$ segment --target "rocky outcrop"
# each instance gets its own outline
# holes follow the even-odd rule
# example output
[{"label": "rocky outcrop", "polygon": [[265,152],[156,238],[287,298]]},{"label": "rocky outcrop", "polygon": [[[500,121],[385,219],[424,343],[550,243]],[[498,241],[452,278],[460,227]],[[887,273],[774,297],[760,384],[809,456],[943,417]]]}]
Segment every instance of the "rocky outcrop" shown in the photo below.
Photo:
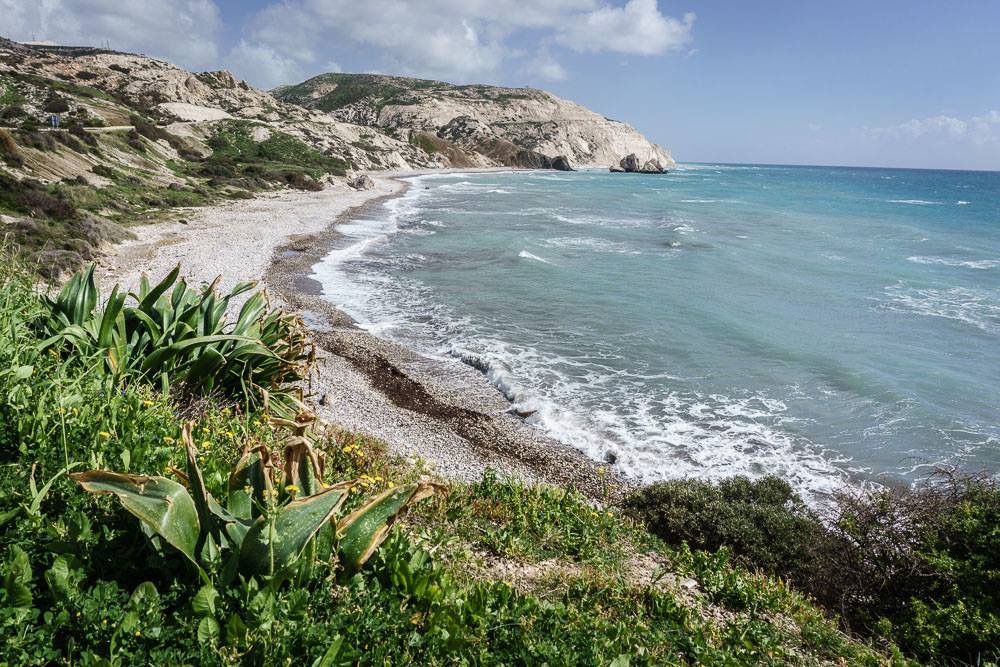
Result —
[{"label": "rocky outcrop", "polygon": [[[321,75],[297,85],[273,90],[278,99],[326,112],[338,120],[379,127],[392,131],[402,130],[428,132],[489,157],[489,152],[479,151],[475,146],[487,146],[497,139],[553,159],[563,155],[569,163],[587,165],[609,164],[625,154],[634,153],[668,167],[674,164],[669,151],[649,141],[629,125],[599,115],[574,102],[561,99],[544,91],[527,88],[502,88],[482,85],[456,86],[442,82],[377,75],[335,74]],[[515,164],[499,160],[499,164]]]},{"label": "rocky outcrop", "polygon": [[613,173],[630,173],[661,174],[667,171],[663,164],[655,157],[649,159],[644,162],[634,153],[630,153],[619,161],[619,165],[612,165],[609,170]]},{"label": "rocky outcrop", "polygon": [[638,157],[633,153],[630,154],[621,159],[619,163],[622,170],[625,172],[631,173],[638,172],[640,168],[640,163]]},{"label": "rocky outcrop", "polygon": [[653,158],[645,162],[639,171],[640,173],[653,174],[663,174],[666,170],[658,159]]},{"label": "rocky outcrop", "polygon": [[552,161],[551,168],[555,170],[564,171],[574,171],[574,169],[566,156],[561,155],[555,157]]},{"label": "rocky outcrop", "polygon": [[374,180],[366,174],[362,174],[348,180],[348,186],[356,190],[370,190],[376,187]]}]

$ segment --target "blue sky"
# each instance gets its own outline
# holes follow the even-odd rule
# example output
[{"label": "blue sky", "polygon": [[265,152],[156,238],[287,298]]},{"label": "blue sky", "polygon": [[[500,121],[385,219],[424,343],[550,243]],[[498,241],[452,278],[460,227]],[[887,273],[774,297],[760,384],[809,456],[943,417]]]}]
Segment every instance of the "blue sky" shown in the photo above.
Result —
[{"label": "blue sky", "polygon": [[332,70],[385,72],[469,82],[538,86],[635,126],[652,139],[670,148],[679,160],[1000,169],[1000,1],[964,0],[948,3],[914,0],[733,2],[718,0],[428,0],[413,3],[388,0],[158,0],[48,0],[34,3],[0,0],[1,33],[16,39],[82,43],[110,41],[113,47],[156,55],[193,69],[226,68],[264,88]]}]

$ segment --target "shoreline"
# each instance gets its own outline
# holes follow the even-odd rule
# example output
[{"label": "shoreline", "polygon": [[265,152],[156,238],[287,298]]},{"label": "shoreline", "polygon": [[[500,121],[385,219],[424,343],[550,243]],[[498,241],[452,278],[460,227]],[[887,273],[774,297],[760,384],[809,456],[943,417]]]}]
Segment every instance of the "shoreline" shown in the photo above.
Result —
[{"label": "shoreline", "polygon": [[556,441],[512,412],[510,402],[480,372],[462,363],[431,359],[401,345],[370,334],[322,297],[322,286],[312,278],[312,267],[328,254],[340,235],[337,227],[408,191],[409,184],[401,179],[426,174],[513,170],[501,168],[371,172],[377,188],[361,192],[348,189],[340,180],[319,193],[279,192],[221,206],[191,210],[188,220],[130,228],[138,239],[112,247],[101,260],[100,277],[105,287],[117,281],[133,287],[143,271],[156,280],[180,262],[183,275],[192,283],[209,282],[221,275],[220,290],[243,280],[256,280],[278,304],[302,316],[317,344],[317,371],[309,384],[311,408],[322,418],[342,428],[384,440],[390,452],[426,463],[434,474],[463,481],[477,480],[489,467],[524,480],[575,488],[596,500],[608,500],[639,484],[567,444]]}]

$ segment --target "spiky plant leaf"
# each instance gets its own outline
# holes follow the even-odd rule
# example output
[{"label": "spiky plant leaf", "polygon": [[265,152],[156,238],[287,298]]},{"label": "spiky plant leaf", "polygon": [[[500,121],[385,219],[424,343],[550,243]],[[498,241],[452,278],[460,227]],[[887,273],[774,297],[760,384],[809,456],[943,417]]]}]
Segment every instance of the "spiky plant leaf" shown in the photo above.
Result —
[{"label": "spiky plant leaf", "polygon": [[305,548],[323,526],[327,524],[345,500],[353,482],[345,482],[327,488],[315,495],[292,501],[278,509],[276,516],[270,519],[266,516],[260,516],[244,537],[240,554],[240,571],[248,574],[269,575],[290,565]]},{"label": "spiky plant leaf", "polygon": [[103,493],[114,494],[126,509],[167,542],[179,550],[194,564],[198,565],[196,553],[201,528],[195,504],[187,490],[182,484],[159,476],[148,477],[95,470],[81,473],[74,473],[69,476],[88,492],[99,494]]},{"label": "spiky plant leaf", "polygon": [[438,487],[434,484],[423,481],[391,488],[373,497],[338,523],[337,532],[339,539],[338,547],[341,564],[349,571],[357,571],[367,561],[385,538],[394,522],[408,506],[432,495]]}]

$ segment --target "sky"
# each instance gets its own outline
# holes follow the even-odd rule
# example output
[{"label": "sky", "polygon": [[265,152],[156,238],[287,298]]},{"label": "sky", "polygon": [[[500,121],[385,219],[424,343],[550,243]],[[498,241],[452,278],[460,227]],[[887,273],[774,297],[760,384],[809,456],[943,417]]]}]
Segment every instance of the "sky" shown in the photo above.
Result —
[{"label": "sky", "polygon": [[856,0],[767,0],[759,2],[715,0],[156,0],[0,0],[0,35],[22,41],[34,39],[66,44],[109,44],[113,48],[156,56],[193,70],[228,69],[258,87],[269,88],[329,71],[376,72],[432,78],[458,83],[482,83],[543,88],[613,118],[630,123],[682,161],[845,165],[1000,170],[1000,1]]}]

